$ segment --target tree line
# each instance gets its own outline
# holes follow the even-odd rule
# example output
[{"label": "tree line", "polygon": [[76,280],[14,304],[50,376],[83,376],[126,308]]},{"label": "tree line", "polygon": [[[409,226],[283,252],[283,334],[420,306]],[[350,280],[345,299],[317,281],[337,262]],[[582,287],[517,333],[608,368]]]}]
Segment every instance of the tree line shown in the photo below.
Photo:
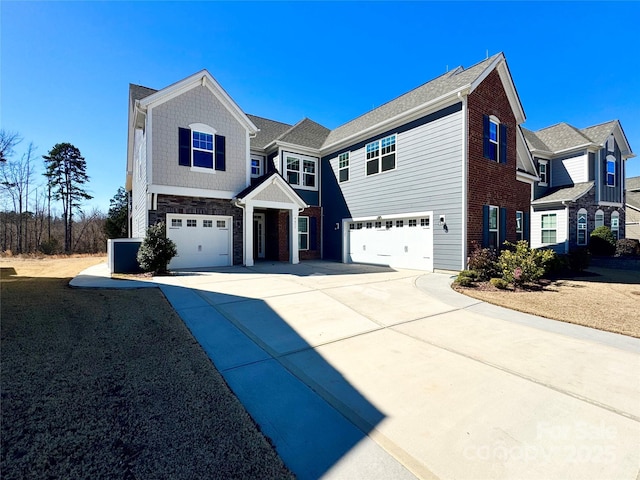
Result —
[{"label": "tree line", "polygon": [[[107,238],[127,237],[126,229],[128,212],[126,191],[120,187],[112,200],[108,215],[95,208],[87,212],[82,209],[83,202],[92,198],[86,189],[89,178],[86,172],[86,161],[78,148],[69,143],[57,143],[47,154],[42,156],[43,164],[39,163],[33,143],[29,143],[21,155],[17,155],[16,149],[23,139],[16,133],[1,129],[0,134],[0,252],[17,254],[41,252],[47,254],[68,253],[105,253]],[[37,174],[44,167],[44,174]]]}]

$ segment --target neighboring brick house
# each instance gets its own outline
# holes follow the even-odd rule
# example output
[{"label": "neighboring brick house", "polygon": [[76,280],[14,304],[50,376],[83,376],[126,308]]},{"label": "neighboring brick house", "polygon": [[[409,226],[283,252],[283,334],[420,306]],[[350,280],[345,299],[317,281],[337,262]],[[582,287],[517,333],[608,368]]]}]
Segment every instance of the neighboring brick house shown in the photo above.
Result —
[{"label": "neighboring brick house", "polygon": [[307,118],[291,125],[244,113],[206,70],[158,91],[134,85],[130,87],[129,133],[126,187],[131,199],[130,234],[142,238],[148,225],[160,220],[167,221],[167,235],[178,244],[178,255],[170,265],[171,269],[239,264],[252,265],[257,259],[297,261],[318,258],[423,269],[463,270],[473,242],[497,248],[504,240],[528,239],[532,192],[538,175],[521,129],[525,115],[503,54],[498,54],[466,69],[459,67],[331,131]]},{"label": "neighboring brick house", "polygon": [[640,175],[639,177],[626,178],[625,209],[625,237],[640,240]]},{"label": "neighboring brick house", "polygon": [[625,238],[625,210],[624,206],[625,178],[625,161],[634,156],[619,121],[616,120],[581,129],[562,123],[533,132],[523,129],[530,150],[534,158],[540,177],[535,186],[532,204],[531,233],[531,244],[533,248],[548,247],[565,254],[574,248],[588,245],[590,233],[598,226],[605,225],[611,228],[616,238]]}]

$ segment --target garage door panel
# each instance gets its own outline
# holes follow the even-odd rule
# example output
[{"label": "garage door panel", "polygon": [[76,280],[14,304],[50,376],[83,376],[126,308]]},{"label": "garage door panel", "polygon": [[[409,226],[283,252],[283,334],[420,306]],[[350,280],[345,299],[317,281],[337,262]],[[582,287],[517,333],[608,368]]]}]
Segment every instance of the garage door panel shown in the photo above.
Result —
[{"label": "garage door panel", "polygon": [[[382,222],[350,222],[345,235],[347,244],[347,262],[354,263],[367,263],[402,268],[420,269],[429,271],[433,271],[433,233],[430,227],[430,216],[422,215],[412,218],[386,219]],[[379,224],[379,228],[374,227]]]},{"label": "garage door panel", "polygon": [[167,214],[167,236],[177,245],[178,255],[170,262],[169,267],[173,269],[179,269],[218,266],[228,266],[232,265],[231,244],[231,217],[220,216]]}]

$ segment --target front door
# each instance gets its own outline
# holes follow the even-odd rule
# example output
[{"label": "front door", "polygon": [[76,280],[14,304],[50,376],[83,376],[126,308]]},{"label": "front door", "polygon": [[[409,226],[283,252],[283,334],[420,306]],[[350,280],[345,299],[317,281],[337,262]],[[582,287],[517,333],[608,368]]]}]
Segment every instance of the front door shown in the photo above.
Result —
[{"label": "front door", "polygon": [[254,258],[259,259],[265,259],[265,213],[254,213],[254,225],[253,232],[254,236],[253,240],[254,254]]}]

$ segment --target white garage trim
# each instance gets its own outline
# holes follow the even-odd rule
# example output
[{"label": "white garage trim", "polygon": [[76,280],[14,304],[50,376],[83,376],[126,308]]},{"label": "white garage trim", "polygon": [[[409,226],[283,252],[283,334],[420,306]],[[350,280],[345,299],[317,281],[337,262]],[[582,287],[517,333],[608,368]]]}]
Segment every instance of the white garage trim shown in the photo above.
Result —
[{"label": "white garage trim", "polygon": [[367,263],[402,268],[406,268],[433,271],[433,212],[429,211],[343,219],[342,223],[343,233],[343,263]]},{"label": "white garage trim", "polygon": [[233,266],[233,216],[182,214],[167,214],[166,229],[168,237],[176,243],[178,254],[169,264],[170,269],[178,269],[220,266]]}]

